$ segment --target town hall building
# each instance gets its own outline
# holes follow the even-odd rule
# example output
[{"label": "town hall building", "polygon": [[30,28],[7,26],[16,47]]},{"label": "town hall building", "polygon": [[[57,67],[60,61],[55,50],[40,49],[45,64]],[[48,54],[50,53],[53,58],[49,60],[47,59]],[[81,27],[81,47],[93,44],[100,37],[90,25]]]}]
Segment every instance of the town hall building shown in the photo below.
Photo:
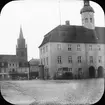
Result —
[{"label": "town hall building", "polygon": [[49,32],[45,35],[43,40],[40,46],[39,45],[40,55],[40,64],[44,65],[44,74],[46,79],[47,73],[50,77],[51,78],[56,77],[60,77],[62,74],[67,73],[71,74],[72,78],[88,78],[92,77],[93,78],[102,76],[105,68],[105,27],[95,27],[95,22],[94,13],[95,13],[94,9],[90,6],[90,2],[88,0],[84,0],[84,5],[82,9],[80,10],[82,26],[70,25],[69,21],[66,21],[65,25],[60,25],[55,28]]}]

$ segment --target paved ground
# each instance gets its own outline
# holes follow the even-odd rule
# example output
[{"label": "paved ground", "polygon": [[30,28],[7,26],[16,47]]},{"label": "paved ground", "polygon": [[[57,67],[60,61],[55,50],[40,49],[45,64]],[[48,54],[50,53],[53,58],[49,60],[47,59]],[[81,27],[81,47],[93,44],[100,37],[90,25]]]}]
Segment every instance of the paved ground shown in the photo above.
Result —
[{"label": "paved ground", "polygon": [[103,94],[104,90],[104,79],[91,79],[87,80],[47,80],[45,81],[41,80],[23,81],[10,81],[0,82],[1,88],[1,92],[5,100],[11,103],[16,104],[38,105],[47,103],[47,105],[52,105],[52,104],[56,105],[63,104],[84,104],[95,103],[98,101],[99,101]]}]

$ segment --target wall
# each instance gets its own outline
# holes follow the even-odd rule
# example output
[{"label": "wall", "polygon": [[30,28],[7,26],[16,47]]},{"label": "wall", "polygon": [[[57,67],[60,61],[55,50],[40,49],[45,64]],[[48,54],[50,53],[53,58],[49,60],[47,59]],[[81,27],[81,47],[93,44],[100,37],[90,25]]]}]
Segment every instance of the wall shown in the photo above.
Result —
[{"label": "wall", "polygon": [[[58,68],[65,67],[72,68],[72,72],[74,75],[78,75],[78,68],[82,68],[83,72],[84,79],[85,77],[86,79],[89,75],[88,69],[90,66],[94,66],[96,70],[99,66],[103,66],[105,69],[105,45],[103,44],[80,44],[81,51],[77,51],[77,44],[79,43],[73,43],[71,44],[72,46],[72,50],[70,51],[68,51],[68,44],[69,44],[71,43],[61,43],[55,42],[57,43],[51,42],[46,44],[49,46],[49,51],[47,53],[40,55],[41,59],[45,58],[47,55],[49,58],[49,65],[48,65],[50,76],[53,77]],[[57,61],[57,56],[61,56],[62,60],[62,64],[58,64]],[[68,63],[68,56],[72,56],[73,63],[71,64]],[[83,57],[82,58],[82,62],[80,63],[78,63],[77,58],[79,56]],[[102,63],[99,63],[98,60],[98,56],[102,56]],[[90,61],[89,56],[93,56],[93,63],[90,63]],[[58,50],[57,48],[57,44],[61,44],[61,50]],[[89,46],[89,45],[92,45],[92,51]],[[98,50],[98,47],[99,45],[101,50]],[[42,47],[43,49],[43,46]]]}]

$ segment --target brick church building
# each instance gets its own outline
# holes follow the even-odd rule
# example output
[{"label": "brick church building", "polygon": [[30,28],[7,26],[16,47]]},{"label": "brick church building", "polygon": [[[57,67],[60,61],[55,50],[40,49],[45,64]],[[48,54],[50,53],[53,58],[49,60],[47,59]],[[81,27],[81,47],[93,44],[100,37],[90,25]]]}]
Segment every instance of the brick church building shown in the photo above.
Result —
[{"label": "brick church building", "polygon": [[[15,75],[15,72],[18,73],[22,74],[20,75],[24,74],[28,75],[29,69],[27,59],[27,46],[25,42],[25,40],[23,36],[22,28],[20,28],[20,34],[18,39],[17,40],[16,51],[16,55],[4,55],[6,54],[0,55],[0,79],[9,79],[10,77],[10,73],[11,75],[13,74]],[[17,76],[13,77],[15,78]]]}]

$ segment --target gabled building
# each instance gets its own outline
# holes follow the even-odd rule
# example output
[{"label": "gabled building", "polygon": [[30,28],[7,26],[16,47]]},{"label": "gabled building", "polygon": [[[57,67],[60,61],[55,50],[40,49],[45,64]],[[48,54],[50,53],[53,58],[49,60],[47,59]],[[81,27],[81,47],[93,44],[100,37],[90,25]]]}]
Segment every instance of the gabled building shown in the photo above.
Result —
[{"label": "gabled building", "polygon": [[58,77],[63,74],[65,73],[69,73],[72,78],[85,78],[102,76],[103,74],[103,70],[105,67],[105,27],[95,27],[94,20],[95,22],[94,15],[94,10],[90,5],[89,1],[88,0],[84,0],[84,5],[80,12],[82,19],[82,26],[70,25],[69,20],[68,22],[67,20],[65,25],[60,25],[55,28],[49,32],[45,35],[43,40],[40,46],[39,45],[40,55],[40,64],[44,65],[44,73],[49,74],[51,78],[56,77],[54,76]]}]

